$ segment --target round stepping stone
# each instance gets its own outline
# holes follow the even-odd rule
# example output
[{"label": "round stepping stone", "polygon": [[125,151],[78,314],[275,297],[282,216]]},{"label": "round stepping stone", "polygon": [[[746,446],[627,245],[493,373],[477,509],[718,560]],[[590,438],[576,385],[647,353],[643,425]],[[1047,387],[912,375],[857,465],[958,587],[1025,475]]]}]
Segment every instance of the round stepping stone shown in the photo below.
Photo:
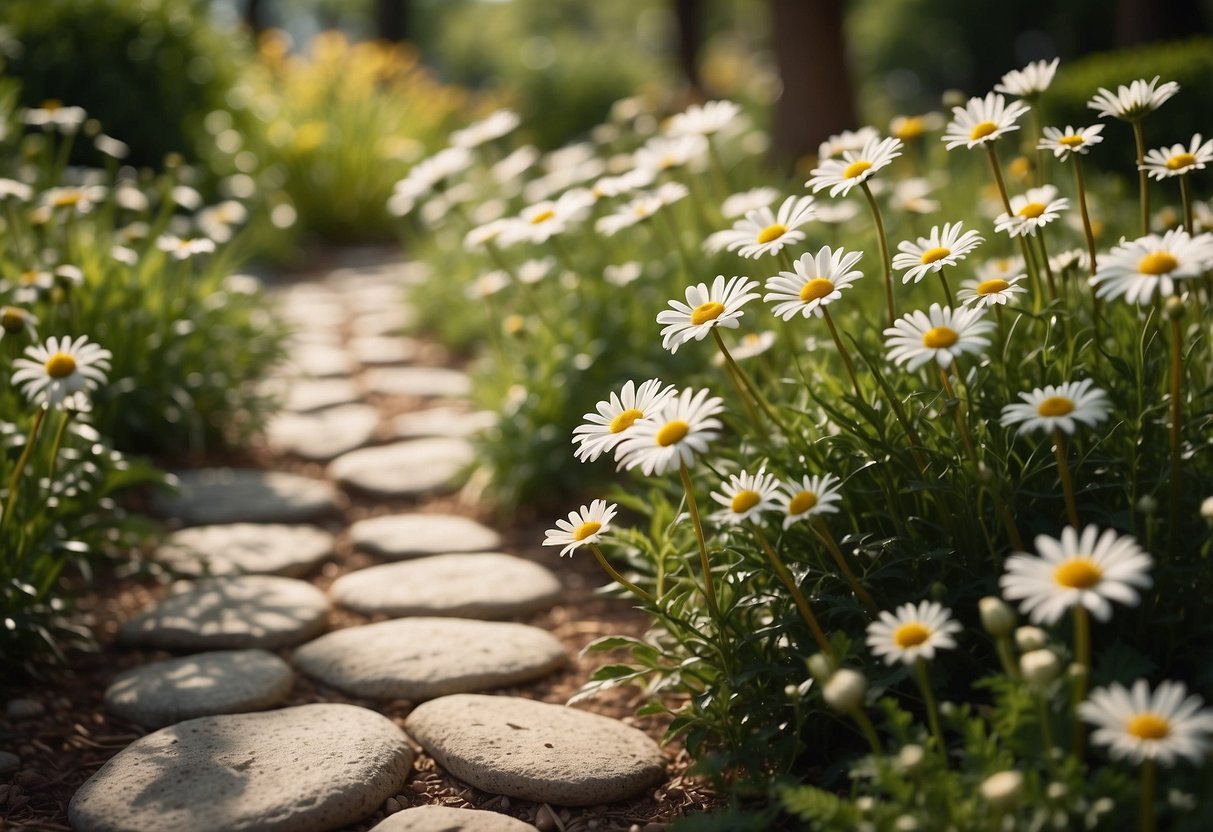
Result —
[{"label": "round stepping stone", "polygon": [[114,832],[137,829],[143,832],[203,832],[207,830],[275,832],[319,832],[353,824],[368,816],[403,787],[415,757],[404,734],[391,720],[370,710],[346,704],[312,704],[261,713],[213,716],[185,721],[140,738],[111,759],[75,792],[68,809],[69,823],[77,832]]},{"label": "round stepping stone", "polygon": [[337,604],[369,616],[384,615],[391,617],[432,616],[490,619],[519,617],[550,608],[559,600],[562,588],[558,577],[541,565],[515,556],[498,553],[447,554],[365,568],[345,575],[336,580],[329,590],[331,599]]},{"label": "round stepping stone", "polygon": [[347,693],[360,697],[419,701],[461,692],[487,690],[538,679],[565,665],[567,657],[562,643],[545,630],[521,624],[444,618],[405,618],[334,631],[296,649],[291,660],[303,672]]},{"label": "round stepping stone", "polygon": [[186,528],[173,533],[155,552],[155,560],[177,573],[193,576],[209,575],[260,574],[301,577],[311,572],[333,551],[334,536],[314,526],[252,523],[237,523]]},{"label": "round stepping stone", "polygon": [[412,438],[441,436],[461,438],[468,438],[496,424],[496,415],[486,410],[471,412],[452,408],[440,407],[406,413],[399,416],[393,421],[395,435],[400,438]]},{"label": "round stepping stone", "polygon": [[330,378],[313,380],[298,379],[287,382],[282,395],[282,409],[289,412],[304,413],[330,407],[358,402],[361,398],[359,391],[351,380],[344,378]]},{"label": "round stepping stone", "polygon": [[459,478],[474,459],[473,447],[466,439],[434,438],[410,441],[356,450],[339,457],[328,465],[328,476],[344,485],[381,496],[400,496],[423,495],[454,490],[460,485]]},{"label": "round stepping stone", "polygon": [[456,398],[465,397],[471,393],[471,378],[463,372],[443,367],[418,367],[412,366],[375,368],[365,372],[364,381],[369,390],[378,394],[441,398]]},{"label": "round stepping stone", "polygon": [[348,530],[354,547],[390,559],[401,559],[449,553],[489,551],[501,546],[501,537],[497,532],[471,519],[455,515],[435,514],[403,514],[375,517],[355,522]]},{"label": "round stepping stone", "polygon": [[350,355],[343,348],[317,343],[300,344],[292,351],[287,367],[291,374],[307,378],[319,378],[348,376],[357,369]]},{"label": "round stepping stone", "polygon": [[204,579],[191,583],[123,624],[119,630],[119,638],[129,644],[170,649],[199,650],[232,649],[257,647],[269,649],[300,644],[324,630],[330,605],[325,594],[310,583],[292,578],[256,575]]},{"label": "round stepping stone", "polygon": [[388,309],[366,313],[355,318],[351,325],[351,330],[361,335],[396,335],[407,329],[412,320],[413,316],[405,307],[395,309]]},{"label": "round stepping stone", "polygon": [[418,352],[418,344],[413,340],[406,337],[376,336],[362,336],[350,340],[349,349],[357,361],[366,366],[376,366],[402,364],[414,360]]},{"label": "round stepping stone", "polygon": [[625,800],[655,785],[664,776],[664,762],[657,744],[644,733],[613,719],[572,708],[515,697],[465,694],[445,697],[419,705],[407,718],[406,730],[447,772],[481,790],[523,799],[570,806],[583,806]]},{"label": "round stepping stone", "polygon": [[177,472],[179,494],[156,492],[152,499],[152,507],[157,513],[177,520],[186,525],[202,525],[244,522],[263,523],[286,523],[303,521],[334,511],[336,507],[336,491],[330,483],[284,472],[248,469],[212,468]]},{"label": "round stepping stone", "polygon": [[378,412],[372,407],[362,404],[350,404],[304,413],[281,412],[271,419],[266,430],[266,437],[270,447],[316,461],[326,461],[367,444],[374,436],[379,420]]},{"label": "round stepping stone", "polygon": [[429,805],[404,810],[390,816],[372,828],[369,832],[538,832],[537,827],[520,820],[494,812]]},{"label": "round stepping stone", "polygon": [[107,689],[104,696],[105,705],[113,713],[136,724],[157,728],[197,717],[262,710],[282,704],[289,695],[294,683],[294,673],[288,664],[276,655],[263,650],[240,650],[236,651],[216,651],[158,662],[134,668],[117,676]]}]

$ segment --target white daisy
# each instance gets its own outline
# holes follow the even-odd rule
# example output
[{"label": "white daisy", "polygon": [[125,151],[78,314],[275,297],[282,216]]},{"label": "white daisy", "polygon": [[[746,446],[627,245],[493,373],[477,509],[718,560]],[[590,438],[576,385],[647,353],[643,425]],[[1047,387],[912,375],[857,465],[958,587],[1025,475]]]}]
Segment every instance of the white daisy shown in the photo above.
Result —
[{"label": "white daisy", "polygon": [[1065,159],[1075,153],[1083,155],[1087,154],[1092,146],[1103,141],[1102,133],[1103,123],[1090,126],[1078,128],[1067,125],[1064,130],[1049,126],[1043,128],[1043,136],[1037,144],[1037,149],[1051,151],[1057,159]]},{"label": "white daisy", "polygon": [[722,424],[715,416],[723,410],[723,401],[718,397],[710,397],[709,389],[695,390],[688,387],[671,399],[649,419],[637,421],[619,446],[617,453],[622,468],[631,469],[639,466],[645,475],[662,475],[692,461],[696,452],[702,453],[717,436]]},{"label": "white daisy", "polygon": [[466,234],[463,242],[465,250],[474,251],[494,242],[500,235],[508,230],[518,219],[512,218],[499,218],[472,228]]},{"label": "white daisy", "polygon": [[0,178],[0,200],[12,197],[21,202],[27,202],[32,199],[34,191],[29,185],[9,178]]},{"label": "white daisy", "polygon": [[71,210],[83,215],[88,213],[107,196],[108,191],[104,186],[96,185],[86,185],[78,187],[58,187],[50,188],[40,195],[40,202],[45,208]]},{"label": "white daisy", "polygon": [[44,345],[26,347],[25,357],[13,360],[12,384],[22,386],[22,393],[33,403],[49,409],[89,410],[90,405],[88,395],[100,385],[105,383],[110,364],[111,352],[90,342],[87,336],[58,338],[51,336]]},{"label": "white daisy", "polygon": [[826,159],[811,171],[811,178],[804,184],[815,193],[825,188],[830,188],[830,196],[846,195],[855,186],[864,182],[899,156],[904,145],[899,138],[873,139],[858,150],[847,150],[842,153],[842,159]]},{"label": "white daisy", "polygon": [[1048,88],[1055,75],[1060,59],[1056,58],[1051,61],[1040,60],[1029,64],[1021,70],[1013,70],[1003,75],[1000,82],[994,86],[994,91],[1023,98],[1031,99],[1038,96]]},{"label": "white daisy", "polygon": [[1187,148],[1182,143],[1159,149],[1152,149],[1145,154],[1144,163],[1138,167],[1146,171],[1149,176],[1157,180],[1183,175],[1195,170],[1203,170],[1213,159],[1213,139],[1203,142],[1201,134],[1195,134]]},{"label": "white daisy", "polygon": [[940,201],[928,198],[933,189],[931,183],[926,179],[919,176],[898,181],[894,186],[889,205],[896,210],[908,213],[929,214],[938,211],[940,207]]},{"label": "white daisy", "polygon": [[41,107],[26,110],[23,119],[25,124],[32,126],[38,126],[67,134],[74,133],[83,124],[87,117],[87,113],[83,108],[76,106],[64,106],[60,100],[51,99],[43,102]]},{"label": "white daisy", "polygon": [[881,610],[879,618],[868,625],[866,642],[874,656],[881,658],[888,664],[902,663],[911,665],[920,658],[927,660],[933,659],[937,649],[949,649],[957,647],[952,635],[962,629],[960,623],[951,620],[951,612],[938,603],[923,601],[918,604],[906,603],[899,607],[895,614]]},{"label": "white daisy", "polygon": [[404,216],[411,212],[418,200],[428,196],[448,179],[466,170],[472,165],[473,157],[466,148],[448,147],[414,165],[405,178],[396,182],[393,188],[393,194],[389,201],[389,209],[395,216]]},{"label": "white daisy", "polygon": [[204,236],[218,243],[227,243],[234,235],[234,228],[244,223],[248,218],[247,208],[237,200],[225,200],[215,205],[202,209],[195,217],[195,225]]},{"label": "white daisy", "polygon": [[969,149],[990,143],[1007,133],[1019,129],[1015,121],[1031,108],[1020,100],[1007,105],[1002,95],[990,91],[984,98],[972,97],[965,106],[952,108],[953,118],[949,123],[942,138],[948,150],[964,145]]},{"label": "white daisy", "polygon": [[858,151],[873,141],[879,141],[880,133],[873,126],[864,126],[855,131],[847,130],[828,138],[820,144],[818,153],[819,159],[823,161],[838,156],[847,151]]},{"label": "white daisy", "polygon": [[1019,255],[1009,257],[1002,257],[994,258],[984,261],[976,267],[975,273],[977,278],[982,281],[997,279],[1009,280],[1013,277],[1024,272],[1025,264],[1023,257]]},{"label": "white daisy", "polygon": [[20,307],[7,305],[0,308],[0,340],[7,335],[15,335],[22,332],[31,340],[37,340],[36,326],[39,319],[26,309]]},{"label": "white daisy", "polygon": [[1129,121],[1137,120],[1155,110],[1179,91],[1178,83],[1171,81],[1158,85],[1161,76],[1156,76],[1148,82],[1143,79],[1136,80],[1127,85],[1119,85],[1115,94],[1103,87],[1087,103],[1088,108],[1095,109],[1101,118],[1110,116]]},{"label": "white daisy", "polygon": [[1002,213],[995,220],[996,231],[1006,231],[1011,237],[1024,236],[1034,236],[1037,230],[1055,219],[1070,206],[1068,198],[1057,198],[1057,188],[1050,185],[1030,189],[1024,194],[1011,197],[1010,201],[1011,213]]},{"label": "white daisy", "polygon": [[501,291],[510,285],[510,277],[504,270],[498,269],[480,274],[465,290],[465,296],[471,300],[481,300]]},{"label": "white daisy", "polygon": [[615,213],[601,217],[595,224],[595,230],[607,236],[611,236],[621,230],[632,226],[653,216],[664,207],[680,200],[689,193],[688,188],[680,183],[670,182],[663,185],[655,192],[640,195],[619,208]]},{"label": "white daisy", "polygon": [[474,123],[465,128],[452,132],[450,136],[450,144],[455,147],[469,149],[474,148],[506,135],[513,131],[521,122],[519,115],[510,109],[500,109],[480,121]]},{"label": "white daisy", "polygon": [[591,189],[592,194],[598,199],[618,196],[633,193],[652,184],[655,180],[657,175],[654,171],[646,168],[635,168],[620,175],[604,177],[597,180]]},{"label": "white daisy", "polygon": [[555,200],[544,200],[524,208],[517,220],[501,231],[497,239],[504,247],[522,241],[541,243],[564,232],[587,216],[594,201],[593,197],[588,190],[577,188],[565,192]]},{"label": "white daisy", "polygon": [[775,213],[768,207],[761,207],[750,211],[731,228],[711,234],[705,242],[704,247],[711,254],[726,248],[730,251],[736,251],[740,256],[755,259],[764,255],[777,253],[785,246],[804,241],[806,234],[796,229],[815,218],[814,198],[810,196],[789,196]]},{"label": "white daisy", "polygon": [[996,305],[1007,305],[1015,295],[1027,293],[1027,289],[1018,284],[1027,277],[1024,273],[1006,278],[997,277],[984,280],[965,280],[957,292],[957,300],[966,306],[983,309]]},{"label": "white daisy", "polygon": [[908,269],[902,277],[902,283],[920,282],[926,274],[938,272],[945,267],[955,266],[985,240],[974,230],[963,231],[963,222],[946,223],[941,229],[938,225],[932,228],[929,237],[919,237],[916,242],[903,241],[898,244],[898,253],[891,262],[894,269]]},{"label": "white daisy", "polygon": [[661,409],[677,392],[672,384],[662,389],[660,379],[651,379],[644,382],[637,388],[632,380],[627,381],[618,393],[612,392],[608,400],[597,402],[596,413],[587,413],[582,417],[587,421],[573,430],[573,442],[577,447],[575,457],[583,462],[595,460],[602,454],[617,448],[627,432],[638,421],[652,415]]},{"label": "white daisy", "polygon": [[637,149],[633,157],[634,167],[657,173],[675,168],[696,165],[704,160],[708,152],[708,144],[705,136],[694,134],[673,137],[656,136],[648,140],[645,145]]},{"label": "white daisy", "polygon": [[729,125],[741,113],[741,107],[729,100],[708,101],[701,105],[692,105],[683,112],[672,116],[667,124],[664,132],[671,136],[697,135],[704,136],[715,134]]},{"label": "white daisy", "polygon": [[1147,588],[1153,584],[1148,573],[1153,561],[1130,535],[1120,536],[1112,529],[1101,531],[1094,525],[1089,525],[1080,533],[1067,525],[1058,540],[1041,534],[1035,540],[1038,556],[1020,552],[1008,557],[999,584],[1007,600],[1019,601],[1020,610],[1036,624],[1052,624],[1059,620],[1068,608],[1083,606],[1100,621],[1107,621],[1112,613],[1111,600],[1134,606],[1140,598],[1134,587]]},{"label": "white daisy", "polygon": [[539,151],[532,145],[523,145],[513,151],[490,168],[490,175],[495,182],[503,186],[516,184],[528,170],[532,168],[539,159],[540,155]]},{"label": "white daisy", "polygon": [[15,303],[22,304],[33,303],[53,288],[54,278],[52,273],[44,270],[31,268],[20,272],[14,280],[0,280],[0,292],[12,292],[12,299]]},{"label": "white daisy", "polygon": [[721,213],[723,217],[730,218],[743,216],[753,210],[770,207],[779,196],[779,191],[772,187],[758,187],[746,191],[733,194],[724,200],[721,207]]},{"label": "white daisy", "polygon": [[663,347],[675,354],[680,345],[690,339],[701,340],[708,335],[712,327],[738,328],[738,319],[744,314],[741,307],[760,296],[752,290],[760,284],[744,276],[734,276],[726,281],[723,275],[717,275],[710,288],[705,282],[687,288],[685,293],[686,303],[676,300],[668,301],[671,309],[660,312],[655,320],[662,325]]},{"label": "white daisy", "polygon": [[595,499],[588,506],[582,505],[579,510],[569,512],[567,519],[560,519],[556,521],[557,528],[546,530],[543,545],[555,545],[564,547],[560,552],[560,556],[568,555],[581,546],[597,544],[605,533],[609,530],[610,522],[618,512],[616,504],[608,504],[605,500]]},{"label": "white daisy", "polygon": [[994,323],[980,320],[982,310],[970,308],[950,309],[933,303],[926,313],[916,310],[905,315],[884,331],[889,360],[904,365],[912,372],[933,359],[943,368],[949,367],[956,356],[968,353],[978,353],[989,345],[989,339],[983,336],[994,328]]},{"label": "white daisy", "polygon": [[1118,683],[1091,691],[1089,698],[1078,706],[1078,714],[1085,721],[1097,727],[1092,736],[1092,742],[1108,747],[1110,756],[1115,759],[1126,759],[1133,764],[1154,761],[1169,767],[1181,757],[1199,765],[1203,762],[1210,748],[1210,736],[1213,732],[1213,710],[1204,707],[1203,699],[1197,694],[1189,695],[1183,682],[1163,681],[1152,693],[1145,679],[1137,679],[1131,690]]},{"label": "white daisy", "polygon": [[730,476],[727,483],[721,487],[721,491],[711,493],[710,498],[725,508],[712,514],[709,519],[726,524],[736,524],[755,519],[763,512],[774,510],[778,508],[776,500],[780,495],[778,482],[774,474],[768,474],[761,467],[755,475],[749,475],[745,471]]},{"label": "white daisy", "polygon": [[641,277],[643,272],[642,264],[638,261],[628,261],[618,264],[611,264],[604,267],[603,278],[606,282],[614,286],[621,287],[628,285]]},{"label": "white daisy", "polygon": [[1039,429],[1049,432],[1058,429],[1067,434],[1073,434],[1080,422],[1092,427],[1107,419],[1109,406],[1105,392],[1092,386],[1092,380],[1084,379],[1076,382],[1067,382],[1060,385],[1051,385],[1018,394],[1023,402],[1004,406],[1000,421],[1005,428],[1019,424],[1018,433],[1024,433]]},{"label": "white daisy", "polygon": [[519,265],[516,272],[519,283],[527,285],[533,285],[542,281],[552,270],[556,264],[556,260],[552,257],[527,259]]},{"label": "white daisy", "polygon": [[807,318],[812,315],[823,316],[823,307],[842,297],[841,292],[863,276],[862,272],[852,268],[862,256],[862,252],[847,252],[841,248],[834,250],[824,245],[816,255],[805,253],[793,263],[794,272],[782,271],[766,281],[765,288],[769,291],[762,300],[776,303],[772,314],[788,321],[798,313]]},{"label": "white daisy", "polygon": [[1176,293],[1178,281],[1199,276],[1213,265],[1213,234],[1206,233],[1190,236],[1183,229],[1174,229],[1161,236],[1152,234],[1118,245],[1099,259],[1099,268],[1089,282],[1096,287],[1096,296],[1102,298],[1116,298],[1123,295],[1127,302],[1142,305],[1150,303],[1156,293],[1161,297],[1168,297]]},{"label": "white daisy", "polygon": [[943,119],[941,114],[937,112],[930,112],[918,115],[897,115],[890,121],[889,130],[890,135],[900,139],[905,143],[919,138],[929,131],[937,130],[943,126]]},{"label": "white daisy", "polygon": [[784,530],[802,520],[808,519],[819,514],[837,513],[839,509],[833,504],[841,500],[841,495],[837,488],[839,478],[832,474],[805,476],[798,482],[794,480],[784,484],[784,502],[783,507],[785,514],[783,525]]},{"label": "white daisy", "polygon": [[1049,257],[1049,266],[1055,274],[1063,274],[1068,271],[1082,270],[1087,271],[1089,253],[1084,249],[1075,248],[1061,251]]},{"label": "white daisy", "polygon": [[[778,335],[770,329],[754,333],[747,333],[740,338],[730,352],[733,359],[739,362],[759,355],[767,351],[775,344]],[[713,359],[713,363],[719,366],[724,364],[724,355],[718,353]]]},{"label": "white daisy", "polygon": [[205,237],[193,238],[184,238],[169,234],[162,234],[157,238],[156,245],[158,249],[169,254],[173,260],[181,261],[189,259],[198,254],[213,253],[216,248],[214,241]]}]

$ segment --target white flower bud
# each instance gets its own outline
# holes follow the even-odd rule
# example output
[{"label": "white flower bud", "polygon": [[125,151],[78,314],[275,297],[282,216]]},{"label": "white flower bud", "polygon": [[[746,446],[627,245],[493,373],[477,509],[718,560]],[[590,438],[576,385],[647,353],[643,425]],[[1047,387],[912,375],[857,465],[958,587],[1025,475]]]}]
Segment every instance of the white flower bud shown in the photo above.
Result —
[{"label": "white flower bud", "polygon": [[1137,502],[1136,508],[1139,513],[1149,516],[1157,512],[1159,505],[1158,499],[1151,495],[1147,494],[1140,497]]},{"label": "white flower bud", "polygon": [[1046,793],[1049,799],[1056,801],[1062,800],[1067,795],[1068,790],[1065,784],[1060,782],[1052,782],[1047,786]]},{"label": "white flower bud", "polygon": [[996,810],[1004,813],[1013,810],[1021,798],[1023,789],[1023,775],[1017,771],[1010,770],[996,773],[981,783],[980,790],[983,798]]},{"label": "white flower bud", "polygon": [[808,668],[812,676],[820,683],[824,683],[831,677],[835,670],[834,662],[831,657],[824,653],[816,653],[810,657],[807,661]]},{"label": "white flower bud", "polygon": [[907,775],[912,777],[916,775],[921,771],[925,757],[925,750],[921,745],[913,744],[902,746],[898,754],[897,761]]},{"label": "white flower bud", "polygon": [[979,603],[980,620],[984,629],[992,636],[999,639],[1009,637],[1017,624],[1017,616],[1014,610],[1000,598],[995,596],[986,596],[981,599]]},{"label": "white flower bud", "polygon": [[1028,685],[1037,690],[1043,690],[1059,676],[1061,669],[1060,661],[1053,651],[1046,649],[1036,649],[1023,654],[1020,658],[1020,671]]},{"label": "white flower bud", "polygon": [[862,706],[867,688],[866,678],[859,672],[846,668],[841,668],[834,673],[823,688],[823,696],[827,705],[832,709],[844,713],[850,712]]},{"label": "white flower bud", "polygon": [[894,822],[894,827],[895,832],[916,832],[921,828],[917,819],[910,815],[900,815]]},{"label": "white flower bud", "polygon": [[1202,501],[1200,510],[1202,518],[1211,523],[1213,523],[1213,496],[1211,496],[1206,498]]},{"label": "white flower bud", "polygon": [[1043,649],[1047,643],[1047,636],[1043,630],[1034,626],[1023,626],[1016,629],[1015,634],[1015,639],[1016,645],[1021,652],[1029,652],[1034,650]]}]

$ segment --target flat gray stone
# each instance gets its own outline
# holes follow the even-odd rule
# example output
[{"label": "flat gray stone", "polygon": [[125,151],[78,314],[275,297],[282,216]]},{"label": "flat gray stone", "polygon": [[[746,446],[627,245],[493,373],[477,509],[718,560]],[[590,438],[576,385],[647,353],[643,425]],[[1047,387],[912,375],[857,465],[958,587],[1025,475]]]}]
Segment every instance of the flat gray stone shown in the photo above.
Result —
[{"label": "flat gray stone", "polygon": [[344,485],[381,496],[409,496],[448,492],[459,488],[461,475],[474,459],[473,446],[465,440],[446,438],[414,440],[352,451],[335,459],[328,465],[328,476]]},{"label": "flat gray stone", "polygon": [[351,356],[341,347],[312,342],[298,345],[291,352],[286,369],[289,374],[311,379],[348,376],[358,368]]},{"label": "flat gray stone", "polygon": [[280,412],[271,419],[266,430],[267,442],[272,448],[315,461],[325,461],[363,446],[373,439],[379,420],[377,409],[365,404],[347,404],[305,413]]},{"label": "flat gray stone", "polygon": [[583,806],[625,800],[652,787],[664,777],[664,761],[656,743],[645,734],[616,720],[568,707],[514,697],[466,694],[444,697],[417,706],[406,720],[406,730],[449,773],[479,789],[498,794],[566,806]]},{"label": "flat gray stone", "polygon": [[450,368],[410,366],[374,368],[366,371],[363,378],[368,390],[378,394],[434,398],[460,398],[468,396],[471,391],[471,380],[467,374]]},{"label": "flat gray stone", "polygon": [[159,491],[152,495],[152,507],[158,514],[178,520],[185,525],[202,525],[244,522],[263,523],[285,523],[305,521],[335,511],[337,492],[329,482],[282,472],[251,469],[209,468],[176,472],[180,493],[175,494]]},{"label": "flat gray stone", "polygon": [[180,530],[170,535],[156,550],[154,559],[176,573],[192,576],[210,575],[261,574],[301,577],[310,573],[333,551],[334,535],[314,526],[256,523],[236,523],[192,527]]},{"label": "flat gray stone", "polygon": [[104,700],[106,707],[117,716],[143,726],[157,728],[197,717],[262,710],[282,704],[288,697],[293,686],[295,674],[288,664],[272,652],[255,650],[216,651],[162,661],[133,668],[117,676],[105,691]]},{"label": "flat gray stone", "polygon": [[291,659],[299,670],[336,688],[356,696],[378,699],[424,700],[460,692],[487,690],[534,680],[561,668],[568,660],[562,643],[546,630],[517,623],[490,622],[445,618],[406,618],[341,629],[325,635],[296,649]]},{"label": "flat gray stone", "polygon": [[415,758],[404,734],[392,721],[373,711],[347,704],[310,704],[269,712],[205,717],[182,722],[138,739],[104,765],[75,793],[68,808],[69,822],[77,832],[214,832],[320,832],[353,824],[374,813],[387,798],[401,792]]},{"label": "flat gray stone", "polygon": [[537,827],[520,820],[494,812],[432,805],[427,805],[408,809],[393,814],[372,828],[369,832],[538,832]]},{"label": "flat gray stone", "polygon": [[501,546],[501,536],[495,531],[471,519],[455,515],[437,514],[400,514],[381,516],[358,521],[350,527],[349,532],[354,547],[390,559],[402,559],[448,553],[489,551]]},{"label": "flat gray stone", "polygon": [[355,384],[347,378],[330,378],[313,380],[299,379],[276,382],[275,391],[282,402],[282,409],[288,412],[305,413],[321,409],[360,401],[361,395]]},{"label": "flat gray stone", "polygon": [[444,437],[468,438],[493,426],[496,422],[496,415],[488,411],[469,411],[446,407],[438,407],[402,414],[394,419],[393,424],[395,435],[400,438]]},{"label": "flat gray stone", "polygon": [[328,591],[334,603],[369,616],[385,615],[390,617],[435,616],[469,618],[486,620],[519,617],[550,608],[558,601],[563,587],[556,575],[538,563],[503,553],[478,553],[474,554],[447,554],[364,568],[338,578]]},{"label": "flat gray stone", "polygon": [[381,366],[407,363],[415,359],[418,352],[418,343],[412,339],[402,336],[367,335],[351,339],[349,346],[350,352],[358,362],[365,366]]},{"label": "flat gray stone", "polygon": [[397,335],[407,329],[412,322],[413,316],[410,311],[404,308],[393,308],[365,313],[356,317],[351,324],[351,330],[362,335]]},{"label": "flat gray stone", "polygon": [[198,650],[233,649],[257,647],[271,649],[298,644],[324,631],[329,605],[327,596],[310,583],[292,578],[257,575],[245,575],[204,579],[196,582],[185,582],[181,589],[120,626],[118,637],[128,644],[169,649]]}]

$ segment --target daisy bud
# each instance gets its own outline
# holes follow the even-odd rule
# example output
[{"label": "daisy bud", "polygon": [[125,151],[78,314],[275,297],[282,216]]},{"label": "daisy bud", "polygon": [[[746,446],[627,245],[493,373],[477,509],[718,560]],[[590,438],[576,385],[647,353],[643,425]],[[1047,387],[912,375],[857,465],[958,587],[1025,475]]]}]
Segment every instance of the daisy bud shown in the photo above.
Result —
[{"label": "daisy bud", "polygon": [[875,806],[875,802],[873,798],[869,796],[861,796],[855,800],[855,807],[862,813],[870,812]]},{"label": "daisy bud", "polygon": [[981,599],[979,603],[980,620],[984,629],[992,636],[999,639],[1010,637],[1017,623],[1017,616],[1014,610],[1000,598],[996,596],[986,596]]},{"label": "daisy bud", "polygon": [[1137,511],[1144,515],[1150,516],[1156,513],[1159,503],[1157,499],[1151,495],[1144,495],[1138,499],[1136,506]]},{"label": "daisy bud", "polygon": [[1068,790],[1065,784],[1060,782],[1053,782],[1048,785],[1046,792],[1049,799],[1055,801],[1060,801],[1067,795]]},{"label": "daisy bud", "polygon": [[1167,319],[1171,321],[1176,321],[1182,319],[1186,311],[1184,303],[1181,297],[1177,295],[1172,295],[1165,300],[1164,307],[1164,314]]},{"label": "daisy bud", "polygon": [[917,832],[921,827],[917,819],[910,815],[901,815],[894,822],[894,827],[895,832]]},{"label": "daisy bud", "polygon": [[997,812],[1004,813],[1012,811],[1018,803],[1022,795],[1023,787],[1023,775],[1017,771],[1002,771],[991,776],[981,783],[980,789],[982,796]]},{"label": "daisy bud", "polygon": [[1032,626],[1023,626],[1015,629],[1015,640],[1017,648],[1024,653],[1044,648],[1047,643],[1047,637],[1044,631],[1038,627]]},{"label": "daisy bud", "polygon": [[1089,676],[1089,669],[1077,662],[1073,662],[1067,667],[1066,672],[1067,676],[1072,683],[1077,683],[1085,679]]},{"label": "daisy bud", "polygon": [[1204,499],[1201,504],[1201,516],[1208,522],[1213,523],[1213,495]]},{"label": "daisy bud", "polygon": [[1055,653],[1047,649],[1036,649],[1023,654],[1020,659],[1020,671],[1028,685],[1037,690],[1043,690],[1057,678],[1060,673],[1060,662]]},{"label": "daisy bud", "polygon": [[785,696],[790,699],[799,699],[799,688],[795,685],[790,684],[785,686],[784,691]]},{"label": "daisy bud", "polygon": [[902,746],[897,757],[897,762],[907,776],[915,776],[921,772],[925,757],[925,750],[921,745],[913,744]]},{"label": "daisy bud", "polygon": [[956,89],[949,89],[944,91],[941,97],[941,103],[945,109],[950,109],[957,106],[963,107],[967,101],[967,97],[964,92]]},{"label": "daisy bud", "polygon": [[835,671],[835,666],[833,661],[827,654],[821,653],[817,653],[810,657],[807,661],[808,668],[811,674],[818,682],[823,684],[828,681]]},{"label": "daisy bud", "polygon": [[866,678],[859,672],[846,668],[841,668],[834,673],[823,688],[823,696],[827,705],[833,710],[843,713],[848,713],[855,710],[863,705],[867,686]]}]

